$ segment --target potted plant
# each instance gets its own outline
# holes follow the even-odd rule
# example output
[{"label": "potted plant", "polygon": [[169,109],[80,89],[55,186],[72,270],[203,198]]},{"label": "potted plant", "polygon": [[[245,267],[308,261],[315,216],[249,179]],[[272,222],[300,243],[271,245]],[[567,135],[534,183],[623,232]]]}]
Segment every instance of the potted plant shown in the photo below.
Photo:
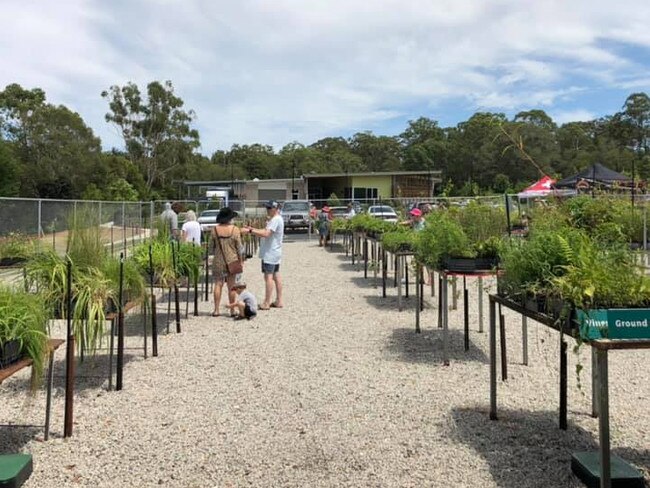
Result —
[{"label": "potted plant", "polygon": [[428,220],[425,228],[418,233],[416,243],[416,254],[418,261],[433,269],[443,269],[448,265],[450,259],[461,258],[468,258],[473,257],[469,241],[460,224],[446,212],[440,212],[433,218]]},{"label": "potted plant", "polygon": [[35,248],[34,243],[26,236],[19,233],[11,233],[4,238],[0,239],[0,267],[14,266],[25,262],[28,258],[34,254]]},{"label": "potted plant", "polygon": [[47,334],[46,330],[48,315],[44,300],[40,295],[17,291],[3,286],[0,290],[0,368],[5,367],[23,357],[29,357],[33,362],[33,379],[38,380],[42,374],[47,345]]},{"label": "potted plant", "polygon": [[384,249],[392,253],[413,251],[415,246],[416,234],[415,232],[409,229],[398,229],[387,232],[382,235],[381,240]]}]

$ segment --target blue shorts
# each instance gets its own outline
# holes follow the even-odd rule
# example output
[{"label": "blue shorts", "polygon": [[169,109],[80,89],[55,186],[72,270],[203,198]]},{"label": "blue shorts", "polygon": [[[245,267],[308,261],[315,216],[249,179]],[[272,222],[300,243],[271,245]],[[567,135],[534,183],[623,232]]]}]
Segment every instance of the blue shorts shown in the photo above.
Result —
[{"label": "blue shorts", "polygon": [[261,269],[263,274],[274,274],[280,271],[280,265],[278,264],[272,264],[266,263],[262,261]]}]

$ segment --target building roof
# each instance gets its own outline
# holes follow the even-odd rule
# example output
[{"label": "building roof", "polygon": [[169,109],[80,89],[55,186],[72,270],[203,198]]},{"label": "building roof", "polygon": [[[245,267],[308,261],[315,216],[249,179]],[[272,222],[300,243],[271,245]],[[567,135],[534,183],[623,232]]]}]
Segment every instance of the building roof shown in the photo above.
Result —
[{"label": "building roof", "polygon": [[441,170],[432,170],[430,171],[404,171],[382,172],[368,172],[346,173],[315,174],[307,174],[303,175],[305,179],[312,178],[346,177],[357,176],[431,176],[441,176]]},{"label": "building roof", "polygon": [[247,180],[234,179],[236,180],[229,180],[207,181],[200,181],[182,180],[182,183],[186,186],[212,186],[225,185],[229,185],[233,183],[238,184],[245,184]]},{"label": "building roof", "polygon": [[214,186],[236,184],[245,184],[251,182],[290,182],[293,180],[298,181],[302,179],[317,178],[351,177],[368,176],[428,176],[439,177],[442,171],[436,170],[429,171],[405,171],[383,172],[367,172],[345,173],[311,174],[304,174],[294,179],[290,178],[270,179],[260,179],[256,181],[255,179],[241,180],[242,179],[211,181],[196,181],[184,180],[183,183],[186,186]]}]

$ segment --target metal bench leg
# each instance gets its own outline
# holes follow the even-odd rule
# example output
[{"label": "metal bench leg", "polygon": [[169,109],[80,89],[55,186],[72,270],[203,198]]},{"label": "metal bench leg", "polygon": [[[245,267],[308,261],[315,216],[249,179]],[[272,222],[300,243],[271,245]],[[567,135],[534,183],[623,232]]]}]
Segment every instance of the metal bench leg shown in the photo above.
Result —
[{"label": "metal bench leg", "polygon": [[53,365],[54,355],[54,351],[50,351],[49,356],[49,360],[47,376],[47,386],[46,407],[46,411],[44,431],[44,439],[46,442],[49,438],[50,426],[51,414],[52,394],[53,380],[54,374]]}]

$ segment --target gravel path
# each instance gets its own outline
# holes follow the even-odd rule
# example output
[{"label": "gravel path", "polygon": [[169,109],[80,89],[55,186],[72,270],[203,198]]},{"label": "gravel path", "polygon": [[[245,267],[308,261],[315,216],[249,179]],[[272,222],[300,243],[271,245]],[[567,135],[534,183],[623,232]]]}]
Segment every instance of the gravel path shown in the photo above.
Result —
[{"label": "gravel path", "polygon": [[[201,302],[201,316],[183,321],[183,332],[160,337],[160,357],[144,360],[140,351],[129,350],[124,392],[106,392],[103,378],[78,380],[74,437],[66,441],[61,440],[63,404],[62,379],[57,379],[53,421],[54,439],[42,443],[40,430],[3,428],[0,449],[29,452],[34,455],[35,471],[25,487],[112,486],[227,487],[231,486],[568,487],[583,486],[570,472],[570,452],[597,448],[597,421],[590,417],[590,364],[588,347],[580,353],[584,367],[582,391],[577,388],[574,369],[578,356],[569,354],[569,430],[558,430],[558,335],[531,322],[529,336],[530,366],[521,366],[520,321],[508,313],[509,381],[499,384],[500,421],[488,421],[488,337],[472,326],[470,353],[462,350],[462,310],[451,312],[451,366],[441,365],[441,334],[435,326],[436,310],[429,306],[423,315],[423,334],[415,335],[413,308],[397,313],[394,288],[387,299],[340,255],[319,249],[315,241],[286,242],[283,268],[287,307],[264,312],[251,322],[209,317],[210,304]],[[613,352],[610,362],[612,438],[613,451],[638,466],[650,482],[650,356],[646,351]],[[28,375],[24,372],[1,386],[0,421],[21,423],[40,422],[44,403],[43,392],[26,401],[25,388]],[[245,279],[259,298],[263,292],[258,259],[248,262]],[[104,356],[84,364],[84,374],[106,369]],[[57,374],[63,374],[63,350],[57,354]],[[136,347],[142,340],[135,334],[126,343]],[[476,323],[475,298],[471,318]],[[477,290],[472,280],[472,298]]]}]

